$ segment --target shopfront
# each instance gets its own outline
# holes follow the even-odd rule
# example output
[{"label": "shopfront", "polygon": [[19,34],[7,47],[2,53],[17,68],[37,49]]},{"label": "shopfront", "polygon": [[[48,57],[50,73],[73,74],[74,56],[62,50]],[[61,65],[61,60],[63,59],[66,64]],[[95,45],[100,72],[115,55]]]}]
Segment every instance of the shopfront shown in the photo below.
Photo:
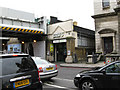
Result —
[{"label": "shopfront", "polygon": [[[54,56],[55,54],[54,59],[55,60],[57,60],[59,62],[65,62],[65,60],[67,56],[67,52],[66,43],[66,39],[64,40],[55,40],[53,41],[54,47],[55,51],[54,49]],[[59,42],[58,43],[58,41],[59,41]],[[61,42],[62,41],[64,42]]]},{"label": "shopfront", "polygon": [[[69,20],[64,22],[53,24],[48,26],[48,34],[47,49],[47,60],[52,61],[61,62],[65,62],[69,63],[73,62],[73,56],[72,56],[75,52],[75,38],[76,34],[77,33],[73,32],[73,24],[72,20]],[[52,46],[54,50],[51,50],[51,44]]]}]

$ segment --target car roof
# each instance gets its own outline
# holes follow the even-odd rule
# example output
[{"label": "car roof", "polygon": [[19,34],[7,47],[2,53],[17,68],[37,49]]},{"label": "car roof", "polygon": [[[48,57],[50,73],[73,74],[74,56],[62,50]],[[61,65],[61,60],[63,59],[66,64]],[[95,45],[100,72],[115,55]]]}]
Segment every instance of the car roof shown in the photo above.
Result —
[{"label": "car roof", "polygon": [[112,62],[100,68],[100,70],[102,70],[110,65],[114,64],[115,63],[120,62],[120,60],[119,60]]},{"label": "car roof", "polygon": [[27,55],[28,57],[28,54],[20,53],[11,53],[9,54],[0,54],[0,57],[7,56],[12,56],[16,55],[20,56],[23,55],[21,56],[25,55],[26,56]]}]

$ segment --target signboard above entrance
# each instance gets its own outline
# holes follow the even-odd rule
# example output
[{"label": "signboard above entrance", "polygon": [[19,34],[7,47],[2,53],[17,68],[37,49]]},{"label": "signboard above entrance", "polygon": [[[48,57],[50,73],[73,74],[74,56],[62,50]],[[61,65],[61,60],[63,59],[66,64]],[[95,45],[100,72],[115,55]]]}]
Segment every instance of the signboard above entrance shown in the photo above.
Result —
[{"label": "signboard above entrance", "polygon": [[53,35],[53,38],[60,38],[64,37],[64,32],[60,33],[58,33]]},{"label": "signboard above entrance", "polygon": [[60,40],[54,40],[53,43],[58,43],[67,42],[67,40],[66,39],[62,39]]}]

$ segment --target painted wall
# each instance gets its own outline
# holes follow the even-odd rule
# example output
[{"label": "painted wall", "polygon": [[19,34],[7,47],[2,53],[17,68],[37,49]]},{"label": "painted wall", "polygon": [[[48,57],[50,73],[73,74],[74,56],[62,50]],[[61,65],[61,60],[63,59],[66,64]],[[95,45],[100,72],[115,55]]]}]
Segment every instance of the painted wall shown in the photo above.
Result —
[{"label": "painted wall", "polygon": [[45,41],[39,41],[35,43],[33,43],[34,52],[34,56],[38,56],[44,58],[45,60],[46,56],[46,49],[45,44],[46,46],[45,42],[46,43]]},{"label": "painted wall", "polygon": [[56,23],[48,26],[48,35],[51,35],[57,30],[58,34],[59,32],[62,32],[60,31],[58,32],[57,28],[58,29],[63,29],[61,30],[66,32],[73,31],[73,20],[67,20],[67,21]]},{"label": "painted wall", "polygon": [[8,8],[0,7],[0,16],[10,17],[20,19],[32,21],[34,21],[35,17],[33,13],[32,13],[21,11],[16,10]]},{"label": "painted wall", "polygon": [[77,47],[77,42],[78,44],[77,39],[77,32],[73,32],[73,20],[72,19],[70,20],[66,20],[68,21],[61,22],[54,24],[48,26],[48,38],[51,40],[60,39],[64,39],[70,37],[74,37],[75,39],[75,47]]}]

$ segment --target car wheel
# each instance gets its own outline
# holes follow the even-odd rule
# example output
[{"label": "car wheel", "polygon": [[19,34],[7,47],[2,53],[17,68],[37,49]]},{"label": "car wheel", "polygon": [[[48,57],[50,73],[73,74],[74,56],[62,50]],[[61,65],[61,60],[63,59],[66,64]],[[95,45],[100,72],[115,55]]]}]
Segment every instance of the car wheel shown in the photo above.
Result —
[{"label": "car wheel", "polygon": [[96,90],[95,84],[90,80],[84,80],[80,85],[80,87],[79,85],[80,90]]}]

